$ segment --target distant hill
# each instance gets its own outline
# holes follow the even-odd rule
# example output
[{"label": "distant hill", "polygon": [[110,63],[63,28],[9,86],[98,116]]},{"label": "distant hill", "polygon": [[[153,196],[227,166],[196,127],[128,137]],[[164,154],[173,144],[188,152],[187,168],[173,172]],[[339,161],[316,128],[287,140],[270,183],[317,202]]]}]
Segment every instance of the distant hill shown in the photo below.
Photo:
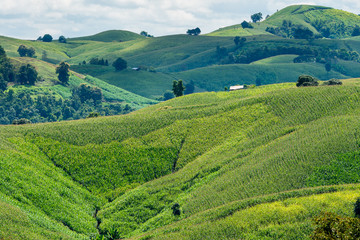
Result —
[{"label": "distant hill", "polygon": [[[293,26],[297,25],[311,30],[315,34],[328,38],[345,38],[351,36],[355,27],[360,25],[360,16],[348,12],[327,7],[310,5],[293,5],[278,11],[262,21],[256,24],[252,23],[251,24],[253,28],[245,28],[244,30],[240,24],[219,29],[209,34],[211,36],[250,36],[264,34],[269,34],[270,32],[265,30],[268,28],[284,28],[284,21]],[[286,32],[286,29],[281,30]]]},{"label": "distant hill", "polygon": [[272,25],[279,27],[282,27],[284,20],[289,22],[290,21],[295,25],[300,25],[308,28],[316,34],[320,34],[322,37],[333,38],[343,38],[351,36],[355,27],[360,25],[360,16],[355,14],[344,11],[326,7],[306,5],[295,5],[283,9],[277,12],[263,22],[267,24]]},{"label": "distant hill", "polygon": [[129,31],[119,30],[108,30],[110,31],[105,31],[94,35],[82,37],[73,38],[69,38],[70,41],[87,40],[91,41],[108,42],[121,42],[134,40],[138,39],[145,38],[145,37],[135,33]]}]

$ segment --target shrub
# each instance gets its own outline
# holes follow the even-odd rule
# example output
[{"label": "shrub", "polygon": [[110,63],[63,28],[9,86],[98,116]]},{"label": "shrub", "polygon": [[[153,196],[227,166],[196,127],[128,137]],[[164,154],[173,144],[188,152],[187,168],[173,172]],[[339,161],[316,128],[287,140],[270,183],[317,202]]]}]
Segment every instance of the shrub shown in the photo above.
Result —
[{"label": "shrub", "polygon": [[311,237],[313,239],[360,239],[360,219],[348,217],[342,217],[337,215],[333,213],[325,213],[314,220],[316,227]]},{"label": "shrub", "polygon": [[317,78],[307,75],[301,75],[301,77],[300,75],[296,84],[297,87],[314,86],[318,86],[319,85],[318,80]]},{"label": "shrub", "polygon": [[340,80],[336,79],[332,79],[328,81],[326,81],[322,84],[324,85],[342,85],[342,82]]},{"label": "shrub", "polygon": [[19,119],[13,120],[12,124],[15,125],[29,124],[32,122],[30,120],[23,118]]},{"label": "shrub", "polygon": [[173,215],[175,216],[179,216],[181,213],[180,209],[180,205],[177,203],[175,203],[171,208],[173,211]]}]

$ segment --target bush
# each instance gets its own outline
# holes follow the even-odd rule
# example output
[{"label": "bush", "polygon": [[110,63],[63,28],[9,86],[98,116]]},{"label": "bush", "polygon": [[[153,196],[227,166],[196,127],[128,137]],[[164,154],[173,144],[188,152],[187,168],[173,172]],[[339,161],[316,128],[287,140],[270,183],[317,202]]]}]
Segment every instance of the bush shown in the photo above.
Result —
[{"label": "bush", "polygon": [[311,239],[360,239],[360,219],[348,217],[342,217],[337,215],[333,213],[325,213],[314,220],[316,227],[312,235],[311,234]]},{"label": "bush", "polygon": [[30,120],[23,118],[19,119],[13,120],[12,124],[14,125],[18,125],[29,124],[32,122]]},{"label": "bush", "polygon": [[180,205],[177,203],[175,203],[171,208],[173,211],[173,215],[175,216],[179,216],[181,213],[180,209]]},{"label": "bush", "polygon": [[342,85],[342,82],[340,80],[336,79],[332,79],[328,81],[326,81],[322,84],[324,85]]},{"label": "bush", "polygon": [[116,71],[120,71],[126,69],[127,67],[127,62],[123,59],[120,56],[119,59],[118,57],[112,65],[116,70]]},{"label": "bush", "polygon": [[296,84],[297,87],[314,86],[318,86],[319,85],[318,80],[317,78],[307,75],[301,75],[301,77],[300,75]]}]

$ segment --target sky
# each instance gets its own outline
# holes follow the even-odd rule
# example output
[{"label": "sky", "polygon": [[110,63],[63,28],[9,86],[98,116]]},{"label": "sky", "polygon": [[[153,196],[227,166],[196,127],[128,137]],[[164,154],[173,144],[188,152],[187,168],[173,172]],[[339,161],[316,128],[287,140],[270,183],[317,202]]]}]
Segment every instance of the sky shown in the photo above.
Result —
[{"label": "sky", "polygon": [[145,31],[154,36],[161,36],[175,34],[184,34],[189,29],[199,27],[203,33],[208,33],[223,27],[241,23],[244,19],[249,21],[252,13],[262,12],[263,16],[270,15],[287,6],[297,4],[306,4],[326,6],[360,14],[360,0],[311,0],[307,1],[281,0],[156,0],[0,0],[0,35],[24,39],[35,39],[46,34],[51,34],[55,39],[62,35],[66,37],[76,37],[92,35],[107,30],[126,30],[138,33]]}]

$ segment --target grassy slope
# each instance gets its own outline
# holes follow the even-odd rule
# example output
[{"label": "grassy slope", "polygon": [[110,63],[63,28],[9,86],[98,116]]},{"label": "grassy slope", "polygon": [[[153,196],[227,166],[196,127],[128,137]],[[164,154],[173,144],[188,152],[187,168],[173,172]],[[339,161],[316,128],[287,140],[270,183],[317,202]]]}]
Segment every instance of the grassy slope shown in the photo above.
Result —
[{"label": "grassy slope", "polygon": [[16,91],[24,90],[33,94],[40,94],[44,91],[53,91],[53,93],[59,97],[67,98],[71,96],[72,92],[72,88],[79,86],[82,83],[87,83],[87,84],[101,88],[104,96],[105,100],[110,101],[123,102],[128,104],[135,109],[139,109],[152,104],[156,103],[156,101],[140,96],[113,85],[114,84],[109,84],[96,78],[89,76],[85,76],[76,72],[72,72],[72,75],[69,82],[69,86],[64,86],[59,84],[57,77],[55,73],[56,66],[52,64],[39,60],[32,58],[13,58],[14,65],[29,64],[34,66],[38,72],[38,76],[40,77],[41,81],[37,82],[35,86],[31,87],[15,86]]},{"label": "grassy slope", "polygon": [[162,228],[153,231],[135,239],[226,239],[234,239],[234,237],[244,239],[308,239],[314,228],[312,219],[323,212],[333,212],[340,215],[353,217],[353,205],[358,197],[360,196],[359,185],[346,185],[338,187],[325,187],[288,192],[240,201],[236,201],[217,208],[194,215]]},{"label": "grassy slope", "polygon": [[[71,178],[102,199],[107,198],[114,201],[103,206],[97,216],[101,220],[100,229],[119,228],[123,235],[137,235],[185,218],[206,215],[207,211],[214,211],[215,215],[220,213],[215,209],[221,206],[227,209],[233,201],[241,201],[290,190],[314,186],[313,173],[324,167],[345,154],[358,152],[358,130],[360,123],[357,117],[360,113],[358,80],[352,80],[343,86],[307,88],[295,88],[293,83],[271,85],[243,91],[196,94],[172,100],[123,116],[99,118],[50,124],[39,124],[23,126],[0,126],[0,135],[2,148],[17,147],[34,159],[46,164],[53,163],[58,167],[52,167],[66,178]],[[52,185],[49,180],[49,184],[25,188],[19,192],[19,196],[11,195],[12,205],[21,209],[32,208],[39,209],[46,208],[48,202],[36,206],[35,201],[21,200],[21,204],[13,199],[37,197],[34,191],[43,191]],[[182,214],[180,218],[173,217],[170,208],[174,202],[180,203]],[[346,180],[347,171],[344,178],[338,178],[338,184],[357,182],[358,178]],[[49,218],[64,222],[65,216],[58,216],[56,210]],[[14,150],[12,161],[22,162],[23,158]],[[17,185],[11,183],[3,186],[2,192]],[[36,178],[33,172],[27,171],[27,178]],[[2,183],[6,183],[6,174],[0,174]],[[311,190],[310,195],[326,191]],[[69,207],[70,211],[78,206],[76,202]],[[195,238],[202,230],[193,230]],[[205,217],[196,220],[208,227],[203,221]],[[92,200],[87,200],[88,206],[94,206]],[[21,171],[12,173],[21,178]],[[231,213],[224,211],[224,218]],[[326,185],[326,179],[318,183]],[[222,224],[213,223],[220,229]],[[64,195],[59,193],[61,202]],[[304,197],[310,194],[299,194]],[[51,196],[47,201],[53,201]],[[254,234],[250,228],[249,234]]]},{"label": "grassy slope", "polygon": [[94,35],[82,37],[68,39],[69,41],[80,40],[100,41],[101,42],[111,42],[115,41],[122,42],[127,41],[144,38],[146,38],[138,34],[129,31],[119,30],[111,30],[103,32]]},{"label": "grassy slope", "polygon": [[264,34],[270,34],[264,30],[269,26],[276,27],[281,27],[284,20],[290,21],[294,24],[303,26],[308,28],[315,33],[319,33],[316,29],[312,24],[315,20],[324,21],[328,25],[340,24],[343,23],[347,26],[351,26],[353,27],[360,24],[360,18],[358,15],[341,10],[334,9],[327,7],[308,5],[292,5],[274,13],[270,17],[265,20],[261,22],[256,24],[252,23],[253,29],[243,29],[240,24],[222,28],[206,35],[213,36],[250,36]]},{"label": "grassy slope", "polygon": [[261,79],[262,84],[266,84],[279,83],[287,81],[297,81],[298,76],[305,74],[312,75],[324,80],[331,78],[349,78],[337,72],[333,71],[328,74],[322,64],[315,63],[305,64],[281,63],[268,64],[263,63],[261,64],[252,64],[248,65],[244,64],[224,65],[214,66],[192,70],[178,73],[173,75],[186,81],[193,80],[198,87],[211,91],[220,91],[224,89],[224,87],[228,87],[232,85],[245,84],[255,84],[257,78]]}]

